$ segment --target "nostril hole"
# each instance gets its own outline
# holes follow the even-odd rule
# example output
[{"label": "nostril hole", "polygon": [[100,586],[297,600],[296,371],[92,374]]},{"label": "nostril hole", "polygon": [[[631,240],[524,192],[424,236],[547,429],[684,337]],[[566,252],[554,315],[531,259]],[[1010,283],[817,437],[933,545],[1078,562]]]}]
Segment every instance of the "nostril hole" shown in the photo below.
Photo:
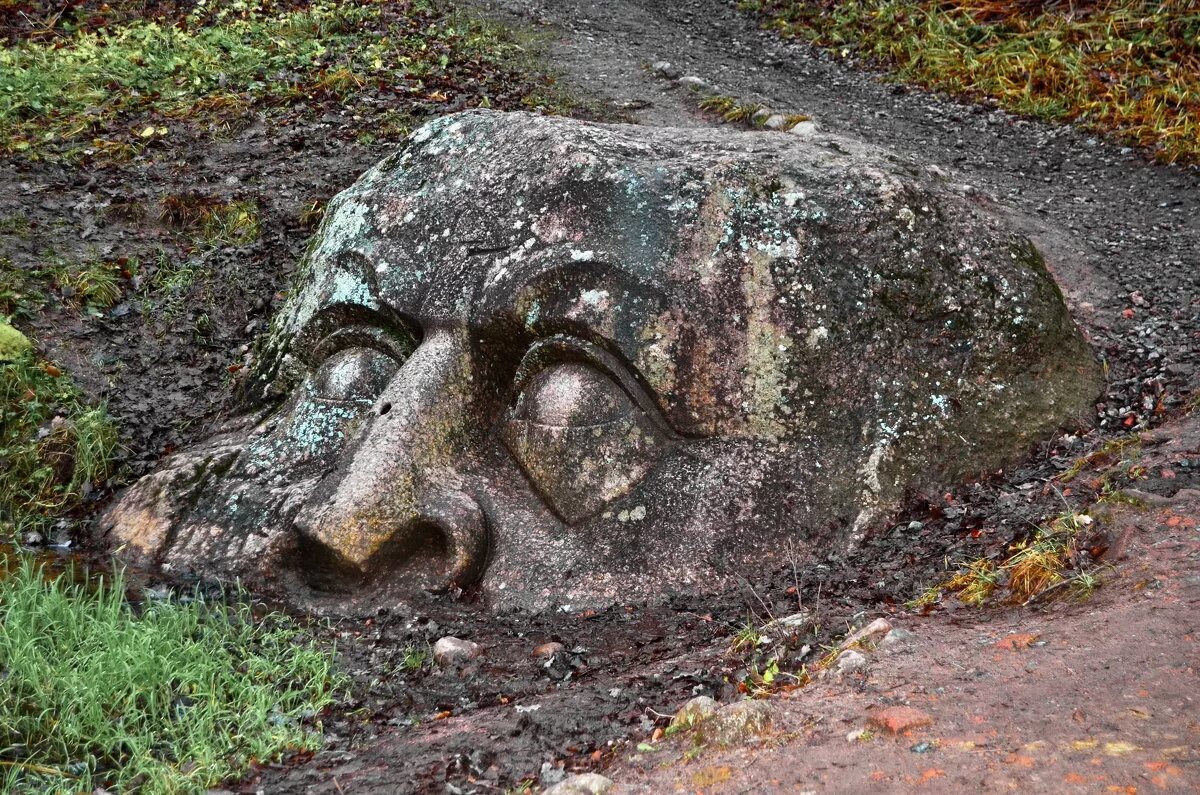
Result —
[{"label": "nostril hole", "polygon": [[385,415],[391,411],[392,405],[390,402],[383,402],[379,408],[379,415],[381,416]]}]

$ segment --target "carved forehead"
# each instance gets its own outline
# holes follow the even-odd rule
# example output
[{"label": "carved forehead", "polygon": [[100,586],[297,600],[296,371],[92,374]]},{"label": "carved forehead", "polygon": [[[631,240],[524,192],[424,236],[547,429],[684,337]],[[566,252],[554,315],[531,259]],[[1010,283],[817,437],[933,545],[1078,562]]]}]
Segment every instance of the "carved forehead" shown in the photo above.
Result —
[{"label": "carved forehead", "polygon": [[[927,304],[947,299],[960,308],[986,297],[988,263],[1012,256],[1010,243],[980,237],[990,222],[973,217],[972,238],[946,233],[967,210],[930,199],[909,167],[839,139],[816,144],[781,135],[705,131],[659,136],[653,130],[542,119],[535,126],[512,114],[473,112],[437,120],[415,132],[405,148],[379,165],[333,201],[308,265],[309,278],[291,304],[290,328],[299,332],[318,311],[345,306],[401,315],[421,324],[509,325],[537,334],[561,331],[564,325],[602,339],[643,375],[680,431],[783,436],[798,426],[794,404],[811,392],[817,360],[828,373],[829,349],[863,323],[885,331],[894,313],[941,311]],[[939,298],[936,288],[940,275],[979,266],[984,282]],[[876,378],[889,378],[887,349],[908,342],[854,334],[880,362]],[[862,351],[844,351],[848,367],[857,362]]]}]

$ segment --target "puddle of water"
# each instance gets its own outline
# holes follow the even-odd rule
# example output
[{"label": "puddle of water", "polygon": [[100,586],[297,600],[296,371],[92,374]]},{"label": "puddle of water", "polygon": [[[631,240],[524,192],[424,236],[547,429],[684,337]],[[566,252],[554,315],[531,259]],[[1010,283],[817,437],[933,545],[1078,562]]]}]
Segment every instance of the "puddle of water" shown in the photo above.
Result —
[{"label": "puddle of water", "polygon": [[[6,542],[0,542],[0,581],[16,571],[25,561],[31,561],[36,565],[40,565],[43,578],[55,579],[67,575],[73,583],[80,584],[97,585],[102,578],[107,578],[111,573],[111,568],[99,561],[92,559],[86,559],[75,551],[59,547],[48,547],[36,549],[23,548]],[[132,589],[133,582],[127,581],[127,599]]]}]

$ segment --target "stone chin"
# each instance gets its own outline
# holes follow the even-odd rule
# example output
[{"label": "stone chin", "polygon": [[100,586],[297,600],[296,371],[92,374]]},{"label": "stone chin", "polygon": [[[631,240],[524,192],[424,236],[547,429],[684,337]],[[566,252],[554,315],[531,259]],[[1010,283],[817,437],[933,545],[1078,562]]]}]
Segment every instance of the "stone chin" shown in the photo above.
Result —
[{"label": "stone chin", "polygon": [[716,588],[734,573],[770,564],[786,550],[795,559],[848,548],[915,490],[946,487],[965,474],[1001,466],[1062,425],[1081,422],[1101,388],[1100,373],[1035,248],[981,208],[966,204],[913,164],[843,138],[599,125],[536,116],[473,111],[432,121],[334,201],[248,383],[244,413],[219,437],[177,456],[133,486],[106,517],[114,537],[134,557],[172,570],[281,586],[298,602],[329,600],[369,607],[424,591],[476,587],[490,605],[596,604],[674,590]]}]

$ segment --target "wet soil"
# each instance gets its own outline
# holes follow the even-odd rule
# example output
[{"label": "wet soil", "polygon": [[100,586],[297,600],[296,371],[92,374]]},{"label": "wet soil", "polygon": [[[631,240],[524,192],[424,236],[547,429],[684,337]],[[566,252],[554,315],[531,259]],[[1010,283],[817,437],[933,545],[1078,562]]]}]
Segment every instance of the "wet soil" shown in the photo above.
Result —
[{"label": "wet soil", "polygon": [[[1200,170],[1159,165],[1099,137],[900,87],[802,45],[782,42],[719,0],[681,2],[493,0],[494,12],[552,33],[554,58],[573,84],[648,125],[715,125],[689,94],[645,67],[663,58],[741,98],[812,116],[825,128],[882,144],[937,165],[975,197],[1008,213],[1043,249],[1080,326],[1109,368],[1110,389],[1098,407],[1098,430],[1062,436],[1033,451],[1027,463],[944,494],[914,495],[912,508],[852,556],[799,570],[764,571],[743,587],[716,597],[679,596],[592,613],[489,614],[468,597],[434,599],[410,613],[331,617],[313,630],[334,640],[356,683],[349,703],[325,717],[327,747],[314,756],[264,768],[229,789],[239,792],[492,792],[553,782],[562,771],[604,771],[626,791],[841,791],[1026,787],[1085,792],[1117,785],[1180,791],[1200,785],[1195,677],[1199,506],[1186,490],[1200,487],[1200,443],[1181,417],[1200,377]],[[108,398],[129,449],[128,476],[144,472],[163,452],[201,437],[229,409],[237,372],[296,264],[308,232],[304,211],[347,185],[391,147],[355,143],[360,122],[344,107],[286,122],[253,113],[219,133],[181,124],[159,154],[101,168],[0,163],[0,217],[24,216],[28,225],[0,241],[17,267],[32,267],[48,256],[137,258],[143,280],[165,264],[198,263],[207,275],[173,304],[168,294],[128,300],[95,318],[52,295],[49,310],[27,324],[46,352],[78,377],[92,397]],[[944,579],[946,562],[999,553],[1039,521],[1095,501],[1107,484],[1176,502],[1114,512],[1103,523],[1102,586],[1093,600],[978,609],[948,601],[924,613],[903,606],[925,586]],[[684,759],[686,738],[652,742],[653,753],[638,750],[683,702],[700,693],[728,701],[741,697],[766,653],[729,650],[740,628],[803,611],[817,620],[779,640],[784,671],[812,667],[847,626],[879,614],[918,634],[914,646],[874,658],[866,673],[772,694],[776,728],[761,742]],[[159,214],[164,198],[191,192],[215,201],[253,200],[263,219],[261,239],[239,249],[200,250]],[[846,742],[874,707],[908,702],[933,716],[934,725],[910,738]],[[1052,480],[1111,437],[1149,429],[1166,440],[1145,445],[1148,466],[1104,456],[1068,484]],[[465,671],[440,670],[426,659],[431,643],[446,634],[475,640],[486,654]],[[997,648],[994,643],[1012,632],[1038,635],[1028,649]],[[533,657],[534,648],[551,640],[565,647],[551,657]],[[927,740],[933,753],[910,751]]]}]

